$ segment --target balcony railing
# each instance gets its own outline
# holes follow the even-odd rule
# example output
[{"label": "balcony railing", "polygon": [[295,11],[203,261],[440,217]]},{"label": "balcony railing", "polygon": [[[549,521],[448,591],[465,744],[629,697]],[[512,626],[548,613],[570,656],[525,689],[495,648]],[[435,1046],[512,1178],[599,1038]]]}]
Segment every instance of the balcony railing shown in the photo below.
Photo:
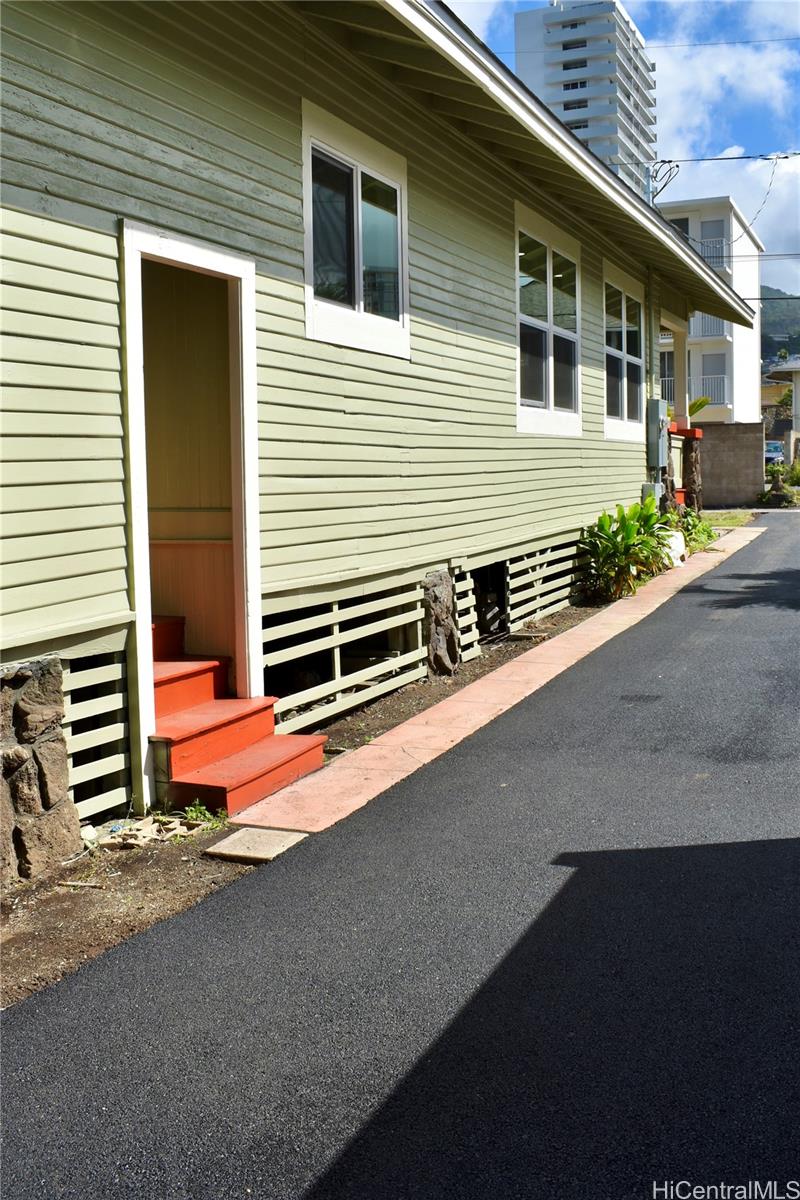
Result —
[{"label": "balcony railing", "polygon": [[[693,379],[689,381],[689,398],[690,402],[701,397],[708,397],[712,405],[725,405],[727,401],[727,376],[707,376]],[[670,406],[674,406],[674,377],[660,377],[661,398]]]},{"label": "balcony railing", "polygon": [[698,250],[707,263],[716,269],[731,269],[730,243],[724,238],[702,239],[698,244]]},{"label": "balcony railing", "polygon": [[724,405],[728,402],[727,391],[727,377],[723,375],[716,375],[691,379],[689,383],[689,391],[690,401],[703,397],[708,397],[712,405]]},{"label": "balcony railing", "polygon": [[727,336],[731,333],[730,323],[718,318],[704,314],[696,314],[690,318],[689,327],[689,336],[694,338],[699,337],[722,337]]}]

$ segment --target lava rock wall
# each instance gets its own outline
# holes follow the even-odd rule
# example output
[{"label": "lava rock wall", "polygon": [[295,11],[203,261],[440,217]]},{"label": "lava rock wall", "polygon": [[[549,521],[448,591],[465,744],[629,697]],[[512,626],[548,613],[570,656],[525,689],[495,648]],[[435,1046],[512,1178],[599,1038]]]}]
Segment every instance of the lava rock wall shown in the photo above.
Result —
[{"label": "lava rock wall", "polygon": [[29,879],[44,875],[82,847],[77,809],[69,796],[67,747],[62,728],[64,709],[62,669],[58,656],[47,657],[0,668],[0,750],[2,754],[2,784],[0,792],[0,880],[6,885],[20,878]]}]

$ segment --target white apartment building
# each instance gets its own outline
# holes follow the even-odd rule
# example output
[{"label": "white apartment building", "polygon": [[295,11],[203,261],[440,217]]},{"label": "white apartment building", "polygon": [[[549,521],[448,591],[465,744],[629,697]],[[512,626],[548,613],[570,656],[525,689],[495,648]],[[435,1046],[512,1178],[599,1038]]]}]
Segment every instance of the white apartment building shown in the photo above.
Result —
[{"label": "white apartment building", "polygon": [[657,204],[662,215],[680,230],[703,257],[757,312],[752,330],[704,314],[694,313],[685,329],[661,330],[661,373],[662,395],[674,406],[675,388],[681,386],[679,360],[688,349],[687,384],[689,402],[707,395],[711,402],[697,417],[702,422],[758,422],[761,418],[760,395],[761,371],[760,323],[760,258],[764,247],[731,197],[724,196]]},{"label": "white apartment building", "polygon": [[583,142],[633,188],[649,199],[648,165],[655,160],[655,90],[654,68],[645,51],[644,39],[618,0],[550,0],[548,7],[518,12],[515,17],[515,73]]}]

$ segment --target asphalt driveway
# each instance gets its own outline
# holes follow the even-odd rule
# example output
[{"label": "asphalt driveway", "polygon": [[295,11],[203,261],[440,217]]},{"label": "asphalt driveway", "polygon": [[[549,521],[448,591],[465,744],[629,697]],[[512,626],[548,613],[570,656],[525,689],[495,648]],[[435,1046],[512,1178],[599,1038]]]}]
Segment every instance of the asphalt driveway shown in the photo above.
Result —
[{"label": "asphalt driveway", "polygon": [[140,935],[3,1016],[4,1199],[218,1200],[250,1196],[265,1200],[462,1200],[644,1200],[670,1181],[738,1184],[799,1178],[800,1044],[800,513],[774,513],[755,542],[498,719],[343,822],[183,914]]}]

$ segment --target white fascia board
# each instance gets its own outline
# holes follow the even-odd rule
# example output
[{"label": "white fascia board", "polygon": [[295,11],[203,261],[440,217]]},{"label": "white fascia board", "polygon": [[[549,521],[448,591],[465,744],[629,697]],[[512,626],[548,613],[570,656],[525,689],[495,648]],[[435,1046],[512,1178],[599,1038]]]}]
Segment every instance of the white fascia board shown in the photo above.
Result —
[{"label": "white fascia board", "polygon": [[478,38],[468,37],[445,18],[446,10],[438,11],[424,0],[378,0],[378,3],[413,31],[489,95],[539,141],[555,153],[607,199],[628,213],[649,234],[657,240],[743,318],[744,324],[753,325],[754,311],[722,281],[664,220],[605,166],[507,70],[498,64],[486,46]]}]

